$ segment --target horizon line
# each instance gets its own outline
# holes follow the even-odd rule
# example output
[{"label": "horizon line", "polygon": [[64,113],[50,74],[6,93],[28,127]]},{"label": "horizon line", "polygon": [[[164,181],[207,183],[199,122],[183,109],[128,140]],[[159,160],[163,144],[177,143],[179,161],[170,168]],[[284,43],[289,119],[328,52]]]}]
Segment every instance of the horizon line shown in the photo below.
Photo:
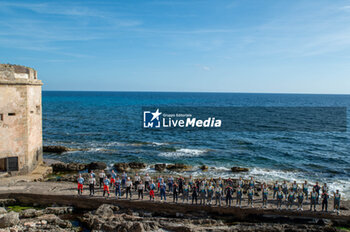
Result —
[{"label": "horizon line", "polygon": [[95,92],[123,92],[128,93],[126,92],[135,93],[139,92],[142,93],[209,93],[216,94],[214,93],[235,94],[282,94],[289,95],[287,94],[300,95],[350,95],[350,93],[309,93],[289,92],[235,92],[217,91],[219,92],[211,91],[161,91],[141,90],[137,91],[131,90],[41,90],[44,92]]}]

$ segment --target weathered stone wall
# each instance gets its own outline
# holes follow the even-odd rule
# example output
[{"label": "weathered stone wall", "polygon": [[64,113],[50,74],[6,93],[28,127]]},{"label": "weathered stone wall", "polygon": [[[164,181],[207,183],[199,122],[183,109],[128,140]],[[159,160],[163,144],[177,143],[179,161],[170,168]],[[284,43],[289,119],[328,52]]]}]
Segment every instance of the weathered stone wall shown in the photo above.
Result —
[{"label": "weathered stone wall", "polygon": [[[26,140],[27,136],[26,121],[26,86],[0,85],[0,114],[2,114],[2,121],[0,121],[0,158],[5,158],[9,157],[18,156],[19,158],[19,167],[20,169],[26,164],[25,155],[27,152]],[[14,113],[16,115],[10,115]]]},{"label": "weathered stone wall", "polygon": [[14,65],[0,64],[0,151],[0,159],[11,157],[18,157],[18,164],[20,173],[27,173],[36,167],[36,165],[42,161],[42,127],[41,94],[41,88],[42,82],[37,79],[35,70],[30,68]]},{"label": "weathered stone wall", "polygon": [[37,72],[33,69],[28,67],[16,65],[4,64],[0,64],[0,79],[2,79],[15,80],[16,78],[25,79],[37,79]]},{"label": "weathered stone wall", "polygon": [[41,86],[27,85],[27,101],[28,119],[27,123],[28,131],[28,163],[29,167],[33,167],[42,161],[42,105],[41,101],[42,97],[41,92]]}]

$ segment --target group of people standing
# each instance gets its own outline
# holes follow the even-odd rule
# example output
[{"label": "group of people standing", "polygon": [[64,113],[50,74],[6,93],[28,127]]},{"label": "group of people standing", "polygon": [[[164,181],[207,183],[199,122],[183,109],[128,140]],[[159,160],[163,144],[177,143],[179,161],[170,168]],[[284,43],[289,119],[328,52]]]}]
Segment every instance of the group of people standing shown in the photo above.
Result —
[{"label": "group of people standing", "polygon": [[[120,199],[124,194],[126,199],[132,199],[132,195],[136,193],[139,200],[143,200],[146,193],[148,194],[150,200],[154,201],[157,194],[161,201],[166,201],[168,195],[172,195],[172,199],[174,203],[178,203],[179,199],[187,203],[206,205],[212,205],[222,206],[222,201],[225,201],[225,205],[229,207],[236,202],[236,207],[242,207],[242,201],[245,194],[248,207],[254,207],[255,197],[261,197],[262,208],[267,208],[269,200],[274,200],[276,204],[277,209],[281,209],[285,203],[286,209],[292,209],[293,205],[297,204],[297,210],[303,210],[303,206],[306,200],[310,200],[310,209],[316,211],[316,207],[321,201],[322,207],[322,211],[328,212],[329,189],[326,183],[321,187],[318,182],[313,186],[309,185],[306,180],[300,187],[295,181],[289,185],[285,180],[282,184],[277,181],[270,187],[265,183],[258,185],[252,176],[247,182],[241,178],[235,181],[229,178],[224,180],[220,177],[217,179],[195,179],[191,176],[186,179],[182,176],[175,178],[171,175],[166,179],[159,175],[154,181],[148,173],[142,177],[136,173],[132,178],[124,171],[120,176],[113,170],[108,175],[102,170],[98,175],[99,182],[97,184],[96,175],[93,171],[90,171],[88,180],[90,196],[95,195],[95,186],[103,187],[103,196],[110,197],[110,189],[114,189],[116,198]],[[334,211],[340,214],[340,200],[341,196],[338,189],[333,195],[334,205]],[[80,173],[78,180],[78,194],[82,196],[84,179]],[[258,192],[262,192],[260,196]],[[308,191],[311,187],[311,192]]]},{"label": "group of people standing", "polygon": [[[273,199],[277,199],[277,208],[281,209],[284,197],[287,207],[287,208],[291,208],[295,200],[297,200],[297,210],[303,210],[303,204],[305,200],[310,200],[310,212],[312,209],[316,212],[316,207],[321,201],[322,207],[322,211],[328,212],[328,202],[330,197],[329,193],[329,189],[326,183],[321,187],[318,182],[313,186],[309,185],[307,181],[304,182],[301,187],[294,181],[290,187],[288,185],[286,181],[281,184],[279,184],[277,180],[273,187]],[[339,215],[340,209],[340,200],[341,196],[338,189],[333,195],[334,203],[334,209]],[[309,193],[310,186],[312,188],[312,191]]]}]

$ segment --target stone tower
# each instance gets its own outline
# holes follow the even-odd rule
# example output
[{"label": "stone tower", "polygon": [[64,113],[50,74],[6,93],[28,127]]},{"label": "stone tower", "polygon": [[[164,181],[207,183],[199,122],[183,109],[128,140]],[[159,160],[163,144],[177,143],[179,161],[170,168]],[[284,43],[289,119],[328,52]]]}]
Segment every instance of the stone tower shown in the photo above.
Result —
[{"label": "stone tower", "polygon": [[41,90],[42,82],[37,79],[37,73],[34,69],[18,65],[0,64],[0,172],[10,172],[16,174],[25,174],[31,172],[42,160],[42,113]]}]

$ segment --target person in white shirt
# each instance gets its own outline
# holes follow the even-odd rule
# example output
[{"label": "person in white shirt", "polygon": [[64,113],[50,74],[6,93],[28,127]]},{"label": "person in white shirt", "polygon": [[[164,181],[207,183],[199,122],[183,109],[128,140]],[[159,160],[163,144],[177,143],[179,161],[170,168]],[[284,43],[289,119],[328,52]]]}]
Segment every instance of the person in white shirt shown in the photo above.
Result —
[{"label": "person in white shirt", "polygon": [[133,185],[133,184],[131,180],[130,181],[130,177],[127,177],[126,186],[126,198],[127,200],[129,195],[130,199],[132,198],[132,190],[131,192]]},{"label": "person in white shirt", "polygon": [[151,178],[147,172],[144,178],[145,187],[145,191],[149,190],[149,187]]},{"label": "person in white shirt", "polygon": [[140,182],[141,178],[138,174],[137,172],[134,177],[134,181],[135,189],[136,192],[138,188],[137,187]]},{"label": "person in white shirt", "polygon": [[104,183],[104,179],[106,176],[105,172],[104,171],[103,169],[99,174],[99,178],[100,182],[99,180],[100,187],[101,189]]}]

